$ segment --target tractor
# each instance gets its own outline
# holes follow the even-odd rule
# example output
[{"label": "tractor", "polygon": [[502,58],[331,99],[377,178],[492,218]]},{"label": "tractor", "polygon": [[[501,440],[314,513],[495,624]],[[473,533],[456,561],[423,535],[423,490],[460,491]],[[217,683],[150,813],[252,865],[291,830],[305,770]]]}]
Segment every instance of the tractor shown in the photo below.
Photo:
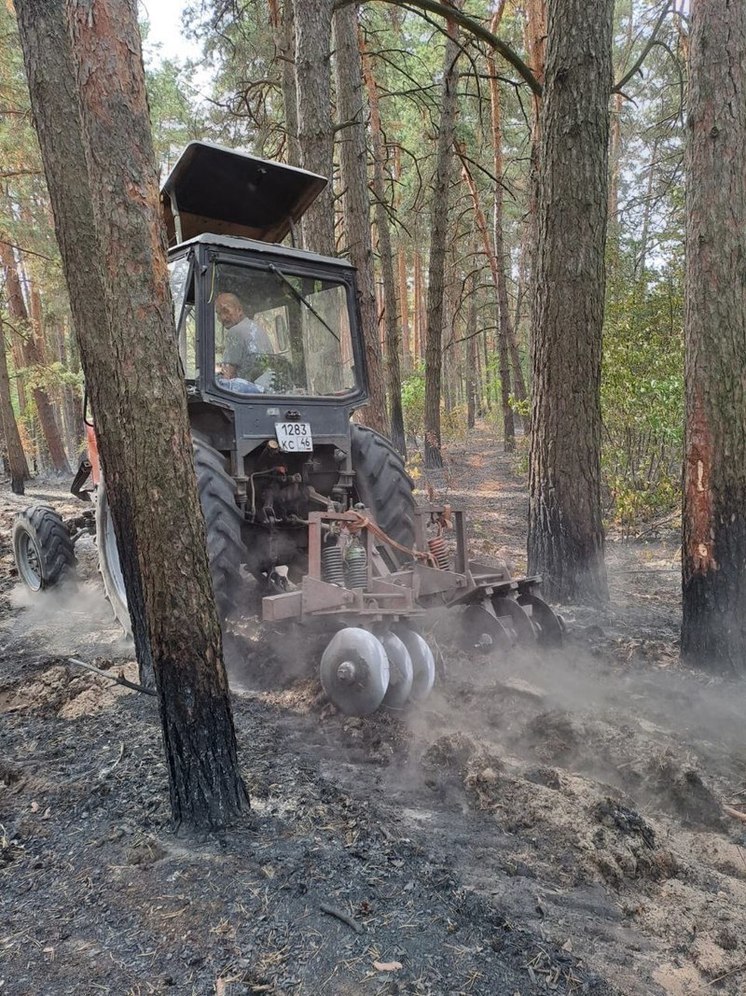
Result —
[{"label": "tractor", "polygon": [[[204,142],[193,142],[186,148],[162,186],[162,211],[167,233],[176,333],[185,377],[198,488],[206,524],[207,544],[216,603],[223,619],[246,610],[247,576],[261,585],[261,617],[270,624],[310,623],[332,635],[319,663],[321,682],[328,696],[344,713],[367,716],[381,706],[398,710],[428,697],[436,677],[435,655],[421,632],[425,611],[441,607],[457,609],[466,646],[481,652],[507,649],[518,641],[553,646],[562,640],[562,621],[537,594],[540,577],[512,579],[504,565],[484,565],[469,561],[464,514],[445,505],[417,505],[402,458],[387,439],[350,418],[367,400],[365,357],[354,270],[345,259],[328,258],[282,244],[327,181],[321,176]],[[21,580],[34,591],[49,588],[74,572],[76,540],[86,532],[95,532],[100,574],[116,618],[127,631],[131,625],[115,535],[92,424],[86,420],[87,448],[70,490],[96,509],[67,523],[48,505],[32,506],[15,517],[12,546]]]}]

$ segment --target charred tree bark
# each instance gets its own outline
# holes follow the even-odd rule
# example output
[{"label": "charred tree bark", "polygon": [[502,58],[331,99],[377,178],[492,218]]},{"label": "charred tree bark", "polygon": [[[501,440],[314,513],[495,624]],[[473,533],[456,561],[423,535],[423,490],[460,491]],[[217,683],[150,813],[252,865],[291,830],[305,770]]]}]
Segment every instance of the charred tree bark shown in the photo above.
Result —
[{"label": "charred tree bark", "polygon": [[148,113],[135,0],[18,0],[19,28],[37,128],[86,381],[90,395],[140,660],[152,656],[159,698],[173,815],[176,823],[201,828],[220,826],[235,818],[248,799],[240,775],[217,616],[208,565],[203,521],[196,489],[184,385],[173,322],[156,173]]},{"label": "charred tree bark", "polygon": [[682,657],[706,669],[742,674],[746,671],[746,388],[743,377],[746,354],[746,194],[742,168],[746,159],[746,7],[736,0],[697,0],[692,4],[688,109],[685,349],[686,410],[682,555],[683,595]]},{"label": "charred tree bark", "polygon": [[601,433],[600,382],[605,280],[604,255],[608,199],[608,144],[613,0],[600,0],[590,5],[583,0],[550,0],[547,62],[541,125],[539,228],[533,343],[533,374],[528,555],[530,573],[543,574],[546,594],[560,602],[608,599],[600,494],[600,449]]},{"label": "charred tree bark", "polygon": [[8,467],[11,478],[11,489],[13,493],[23,495],[25,490],[24,483],[30,476],[28,467],[12,405],[5,338],[1,318],[0,320],[0,428],[3,434],[7,453]]},{"label": "charred tree bark", "polygon": [[364,423],[384,435],[389,435],[383,360],[378,321],[368,185],[366,132],[367,110],[364,94],[363,68],[358,39],[357,6],[351,5],[338,10],[334,19],[336,55],[337,100],[341,139],[340,159],[345,225],[350,260],[357,270],[357,284],[368,372],[369,404],[361,413]]},{"label": "charred tree bark", "polygon": [[331,107],[330,49],[333,5],[330,0],[292,0],[295,35],[295,73],[298,120],[298,133],[302,167],[328,178],[328,184],[305,213],[302,220],[304,248],[328,256],[335,255],[333,176],[333,156],[334,136]]},{"label": "charred tree bark", "polygon": [[397,310],[396,284],[389,218],[385,204],[384,164],[385,152],[382,135],[377,86],[370,59],[365,52],[362,37],[359,42],[363,60],[363,69],[367,87],[371,118],[370,129],[374,168],[372,185],[375,202],[375,218],[380,254],[380,264],[383,282],[383,317],[387,378],[387,391],[389,402],[391,441],[406,460],[406,448],[401,393],[401,368],[400,357],[402,341],[399,329],[399,316]]},{"label": "charred tree bark", "polygon": [[461,50],[457,40],[458,31],[454,23],[450,23],[445,47],[441,110],[437,142],[435,178],[432,196],[430,254],[427,295],[427,320],[425,350],[425,403],[424,422],[425,444],[424,463],[427,468],[442,467],[440,406],[441,399],[444,284],[450,189],[457,108],[457,87],[459,75],[457,61]]}]

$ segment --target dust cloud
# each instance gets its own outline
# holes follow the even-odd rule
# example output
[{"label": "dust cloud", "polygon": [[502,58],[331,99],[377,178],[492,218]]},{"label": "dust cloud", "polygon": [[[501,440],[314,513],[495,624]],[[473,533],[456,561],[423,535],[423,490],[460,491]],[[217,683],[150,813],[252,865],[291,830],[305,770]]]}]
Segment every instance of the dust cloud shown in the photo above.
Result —
[{"label": "dust cloud", "polygon": [[26,652],[53,657],[75,656],[90,661],[97,657],[118,658],[122,657],[133,658],[134,647],[114,618],[99,581],[70,581],[49,591],[32,592],[19,582],[11,591],[8,600],[13,611],[0,627],[0,642],[3,653]]}]

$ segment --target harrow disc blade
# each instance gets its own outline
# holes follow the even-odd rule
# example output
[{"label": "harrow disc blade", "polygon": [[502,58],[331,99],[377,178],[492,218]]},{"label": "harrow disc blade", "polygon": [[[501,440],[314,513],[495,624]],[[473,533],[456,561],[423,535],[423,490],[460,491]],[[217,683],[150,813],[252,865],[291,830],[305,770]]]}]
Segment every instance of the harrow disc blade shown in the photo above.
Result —
[{"label": "harrow disc blade", "polygon": [[464,610],[461,617],[462,633],[462,645],[467,652],[476,651],[480,653],[488,654],[509,651],[515,642],[513,630],[508,624],[498,617],[489,601],[468,605]]},{"label": "harrow disc blade", "polygon": [[543,647],[562,647],[563,640],[564,626],[561,619],[542,598],[534,594],[526,593],[519,596],[518,601],[521,606],[530,611],[532,623],[537,632],[538,644]]},{"label": "harrow disc blade", "polygon": [[430,694],[435,682],[435,664],[433,654],[425,640],[419,633],[405,627],[397,628],[396,633],[404,645],[411,659],[413,670],[413,680],[409,698],[410,702],[423,702]]},{"label": "harrow disc blade", "polygon": [[381,640],[389,662],[389,684],[382,704],[390,709],[403,709],[412,690],[414,671],[412,660],[406,646],[398,636],[390,631],[382,636]]},{"label": "harrow disc blade", "polygon": [[347,715],[365,716],[374,712],[383,701],[389,682],[389,664],[383,645],[373,634],[360,628],[349,627],[339,631],[332,639],[323,654],[320,665],[320,679],[325,692],[334,705]]},{"label": "harrow disc blade", "polygon": [[518,644],[527,647],[535,647],[537,642],[537,631],[534,625],[531,614],[511,595],[501,596],[497,595],[492,598],[492,606],[496,614],[507,628],[513,631]]}]

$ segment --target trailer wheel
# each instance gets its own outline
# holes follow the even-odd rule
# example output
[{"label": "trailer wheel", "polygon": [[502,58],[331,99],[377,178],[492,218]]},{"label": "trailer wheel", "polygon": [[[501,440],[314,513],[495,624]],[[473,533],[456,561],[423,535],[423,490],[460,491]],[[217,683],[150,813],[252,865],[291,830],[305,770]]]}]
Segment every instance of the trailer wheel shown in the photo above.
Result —
[{"label": "trailer wheel", "polygon": [[[198,490],[205,520],[207,547],[214,592],[220,618],[225,619],[236,606],[242,582],[240,567],[245,557],[241,533],[241,514],[235,502],[235,485],[225,468],[223,456],[201,439],[193,439],[193,448]],[[97,491],[96,514],[96,528],[100,569],[107,597],[111,603],[116,618],[128,634],[131,628],[124,583],[109,505],[104,486],[100,484]]]},{"label": "trailer wheel", "polygon": [[[366,506],[372,513],[376,522],[387,535],[410,550],[414,545],[414,508],[413,483],[406,471],[402,458],[387,438],[367,427],[351,424],[352,463],[355,474],[354,488],[356,499]],[[409,559],[406,554],[391,547],[382,547],[383,552],[393,561],[391,566],[396,568]]]},{"label": "trailer wheel", "polygon": [[20,577],[30,590],[39,591],[53,587],[72,575],[75,563],[73,542],[59,514],[49,506],[35,504],[17,514],[12,527],[12,539],[13,553]]}]

